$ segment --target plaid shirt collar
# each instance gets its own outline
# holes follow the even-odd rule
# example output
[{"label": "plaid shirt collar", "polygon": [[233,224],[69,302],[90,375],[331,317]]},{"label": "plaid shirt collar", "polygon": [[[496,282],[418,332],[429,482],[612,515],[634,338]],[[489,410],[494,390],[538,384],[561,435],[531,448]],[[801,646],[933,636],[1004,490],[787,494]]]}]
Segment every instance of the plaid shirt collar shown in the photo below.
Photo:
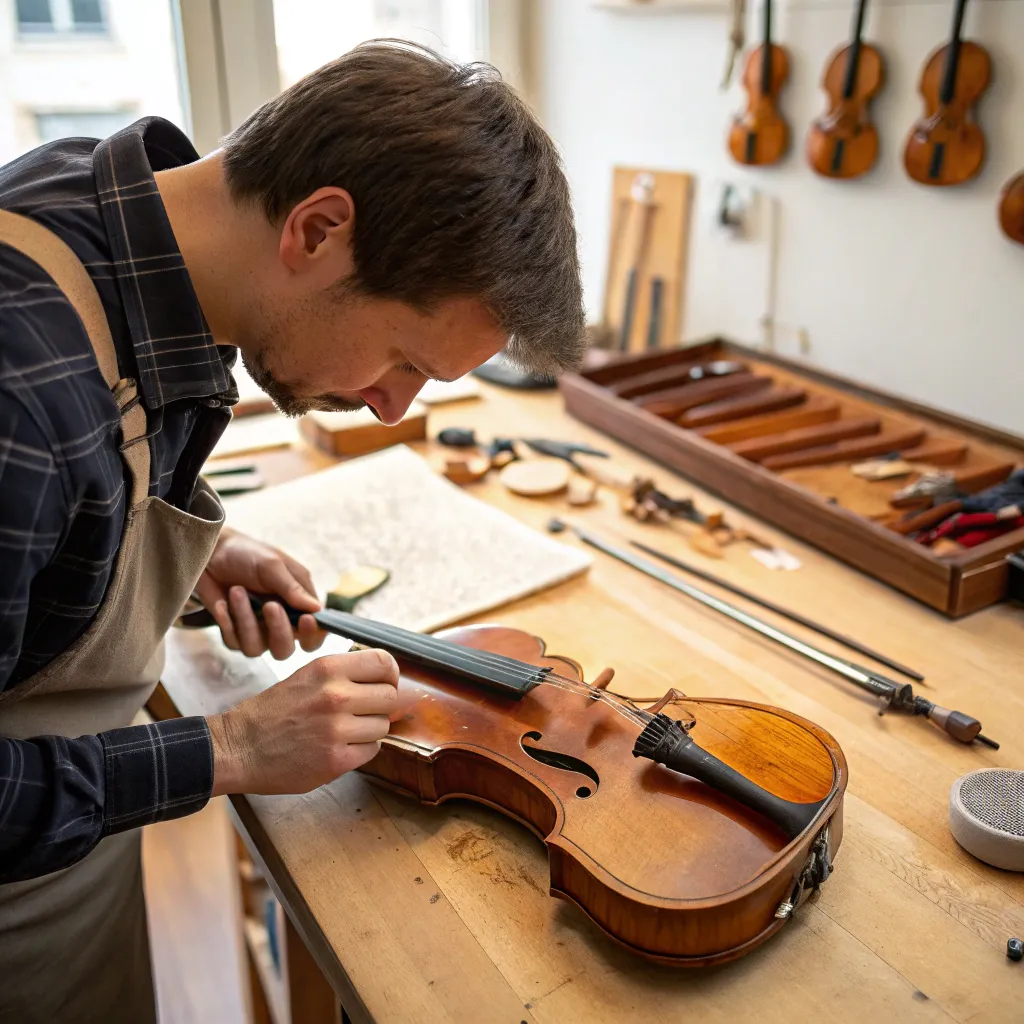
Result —
[{"label": "plaid shirt collar", "polygon": [[113,268],[120,290],[136,358],[141,391],[146,405],[153,409],[182,398],[205,399],[209,405],[232,405],[238,397],[230,372],[237,350],[217,347],[208,328],[154,180],[154,171],[185,165],[200,158],[187,137],[171,123],[159,117],[145,117],[100,143],[95,150],[93,161],[97,190],[114,263]]}]

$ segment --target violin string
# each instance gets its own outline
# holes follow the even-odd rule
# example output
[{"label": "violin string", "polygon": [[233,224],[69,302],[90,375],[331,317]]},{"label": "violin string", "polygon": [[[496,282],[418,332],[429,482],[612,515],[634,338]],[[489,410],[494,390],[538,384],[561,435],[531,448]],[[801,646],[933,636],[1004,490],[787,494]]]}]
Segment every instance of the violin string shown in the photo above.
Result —
[{"label": "violin string", "polygon": [[[414,655],[418,653],[444,655],[453,668],[478,669],[483,676],[486,669],[500,670],[523,683],[547,684],[592,699],[601,700],[632,724],[645,726],[650,717],[650,713],[636,707],[630,698],[605,692],[580,679],[561,675],[552,670],[503,655],[468,647],[427,634],[416,633],[369,620],[359,620],[359,626],[370,625],[358,631],[367,635],[375,633],[386,643],[393,644],[396,649]],[[356,620],[355,616],[342,613],[346,619]]]}]

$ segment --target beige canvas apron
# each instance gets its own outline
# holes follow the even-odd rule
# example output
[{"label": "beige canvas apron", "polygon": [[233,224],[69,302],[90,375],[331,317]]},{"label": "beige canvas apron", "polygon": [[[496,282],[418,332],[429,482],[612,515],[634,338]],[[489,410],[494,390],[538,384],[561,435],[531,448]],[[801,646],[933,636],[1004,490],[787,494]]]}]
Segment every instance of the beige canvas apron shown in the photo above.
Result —
[{"label": "beige canvas apron", "polygon": [[[145,415],[134,380],[120,379],[113,342],[99,295],[87,273],[70,248],[41,224],[0,210],[0,241],[24,253],[50,275],[77,311],[89,335],[101,371],[121,410],[122,452],[131,489],[125,527],[108,592],[91,626],[73,645],[35,675],[0,697],[0,735],[16,739],[50,734],[74,737],[128,725],[150,696],[163,666],[163,636],[187,601],[213,550],[225,514],[214,494],[200,481],[188,513],[148,495],[151,462]],[[0,1022],[144,1024],[156,1018],[140,860],[140,829],[104,838],[88,856],[71,867],[36,879],[0,886]]]}]

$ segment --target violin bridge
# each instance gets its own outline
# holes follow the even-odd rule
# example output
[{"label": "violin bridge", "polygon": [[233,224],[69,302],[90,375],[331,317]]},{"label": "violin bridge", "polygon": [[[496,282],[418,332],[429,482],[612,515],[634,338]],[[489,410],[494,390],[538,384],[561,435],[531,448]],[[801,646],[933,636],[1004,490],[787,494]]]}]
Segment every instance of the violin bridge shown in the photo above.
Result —
[{"label": "violin bridge", "polygon": [[674,688],[670,688],[664,696],[647,709],[651,714],[658,714],[666,707],[674,703],[680,699],[685,699],[686,695],[682,692]]}]

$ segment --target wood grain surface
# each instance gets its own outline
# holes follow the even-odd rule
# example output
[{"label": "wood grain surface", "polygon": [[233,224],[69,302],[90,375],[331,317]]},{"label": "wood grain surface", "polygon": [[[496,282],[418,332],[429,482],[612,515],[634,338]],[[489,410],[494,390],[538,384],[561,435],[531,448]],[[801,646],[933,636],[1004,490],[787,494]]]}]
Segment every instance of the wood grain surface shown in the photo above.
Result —
[{"label": "wood grain surface", "polygon": [[[739,1021],[1020,1021],[1024,974],[1004,957],[1007,937],[1024,934],[1024,877],[988,868],[958,848],[947,828],[948,789],[959,774],[985,766],[1019,767],[1024,761],[1024,610],[1003,604],[955,622],[750,517],[727,508],[728,516],[800,556],[802,570],[772,573],[735,544],[711,570],[847,632],[926,673],[925,696],[977,716],[1003,747],[999,752],[959,745],[922,720],[879,715],[871,698],[603,555],[587,575],[494,612],[486,620],[543,635],[549,650],[578,660],[589,679],[608,665],[617,669],[612,688],[643,695],[676,686],[692,697],[729,697],[773,704],[814,721],[838,739],[850,766],[843,840],[831,879],[780,933],[740,961],[699,973],[648,965],[603,937],[576,909],[548,896],[545,848],[528,830],[485,808],[457,802],[433,809],[382,791],[357,773],[300,797],[235,797],[234,808],[289,914],[354,1021],[597,1024],[662,1020]],[[564,414],[556,395],[515,395],[489,388],[474,408],[438,410],[438,425],[469,425],[485,436],[542,436],[594,444],[674,494],[692,491],[700,506],[706,495]],[[272,679],[268,666],[226,652],[206,633],[174,631],[163,684],[183,714],[208,713],[228,706]],[[575,517],[609,536],[642,538],[688,560],[700,559],[674,531],[626,521],[608,493]],[[539,529],[565,499],[519,499],[489,477],[474,492]]]}]

